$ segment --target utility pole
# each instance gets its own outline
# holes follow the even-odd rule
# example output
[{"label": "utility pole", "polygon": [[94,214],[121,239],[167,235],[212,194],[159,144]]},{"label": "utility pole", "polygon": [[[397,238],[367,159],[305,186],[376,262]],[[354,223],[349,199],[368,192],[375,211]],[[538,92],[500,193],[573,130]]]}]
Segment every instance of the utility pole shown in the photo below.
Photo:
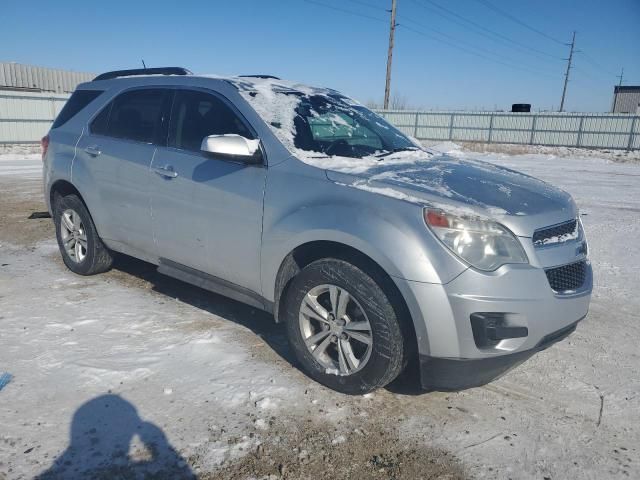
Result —
[{"label": "utility pole", "polygon": [[576,32],[574,30],[573,34],[572,41],[570,45],[570,54],[568,60],[567,68],[566,70],[563,90],[560,107],[559,111],[562,112],[564,108],[564,105],[566,93],[570,70],[571,69],[572,59],[574,51],[575,41],[575,36]]},{"label": "utility pole", "polygon": [[386,79],[384,99],[383,108],[388,110],[389,103],[391,80],[392,58],[393,54],[395,29],[397,25],[396,22],[396,14],[397,0],[392,0],[391,11],[390,9],[391,18],[389,40],[388,53],[386,75]]},{"label": "utility pole", "polygon": [[619,89],[622,85],[624,70],[622,67],[621,72],[621,74],[616,77],[620,79],[619,80],[618,89],[615,89],[614,100],[613,108],[612,109],[612,113],[615,113],[616,108],[617,104],[617,99],[619,91]]}]

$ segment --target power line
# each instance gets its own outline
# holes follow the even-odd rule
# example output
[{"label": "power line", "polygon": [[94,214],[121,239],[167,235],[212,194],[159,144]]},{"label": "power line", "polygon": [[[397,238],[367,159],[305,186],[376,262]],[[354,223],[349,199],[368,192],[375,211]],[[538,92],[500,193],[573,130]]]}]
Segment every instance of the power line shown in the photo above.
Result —
[{"label": "power line", "polygon": [[[565,60],[557,56],[514,40],[460,15],[443,6],[437,4],[430,0],[424,0],[441,11],[433,10],[417,0],[412,0],[419,6],[424,9],[437,14],[452,22],[465,27],[471,26],[474,32],[488,39],[535,56],[544,60],[550,59],[559,60]],[[468,46],[468,47],[511,62],[516,60],[495,53],[474,45],[465,42],[443,32],[411,19],[403,18],[399,18],[400,23],[409,23],[455,41]],[[576,50],[574,53],[578,53],[583,55],[584,59],[597,70],[593,70],[604,77],[609,78],[616,75],[585,52]],[[383,9],[382,7],[373,5],[362,0],[348,0],[375,9]],[[583,70],[572,66],[572,68],[585,74],[588,73]],[[542,54],[546,58],[541,57]]]},{"label": "power line", "polygon": [[566,42],[559,40],[548,34],[528,24],[516,17],[504,11],[490,3],[488,0],[475,0],[477,1],[494,11],[520,25],[550,40],[562,45],[566,45]]},{"label": "power line", "polygon": [[[528,54],[532,52],[556,60],[562,60],[560,57],[522,43],[489,29],[446,8],[429,0],[425,0],[446,13],[431,10],[437,14],[442,16],[451,21],[467,28],[468,26],[446,16],[453,16],[482,31],[475,32],[495,42],[501,43],[513,48],[512,45],[515,45],[521,51],[526,49]],[[347,0],[353,3],[371,8],[377,10],[382,10],[386,11],[388,10],[378,5],[374,5],[362,0]],[[403,21],[415,24],[423,28],[433,29],[431,25],[427,26],[403,17]],[[428,10],[430,9],[416,0],[412,0],[419,6]]]},{"label": "power line", "polygon": [[424,30],[416,31],[416,30],[406,26],[405,23],[408,23],[419,26],[418,27],[427,29],[428,34],[435,34],[439,35],[459,44],[469,49],[478,51],[484,55],[487,55],[495,57],[502,61],[513,62],[517,62],[518,60],[507,57],[465,41],[460,40],[453,36],[441,31],[434,29],[431,27],[409,19],[401,19],[399,25],[415,33],[426,35],[427,34]]},{"label": "power line", "polygon": [[[445,14],[434,10],[434,13],[442,16],[451,21],[467,28],[467,26],[459,22],[454,19],[448,18],[444,15],[454,15],[477,28],[483,29],[487,31],[498,38],[488,35],[481,31],[477,33],[495,42],[498,42],[514,49],[513,44],[520,51],[538,56],[542,55],[557,60],[562,60],[561,58],[526,45],[520,43],[496,32],[490,30],[467,19],[460,16],[444,7],[434,4],[438,8],[446,10]],[[425,28],[430,31],[459,42],[469,44],[441,31],[436,30],[430,25],[426,25],[411,19],[402,17],[401,21],[404,23],[409,23],[416,25],[420,28]],[[353,3],[371,8],[380,11],[380,10],[389,11],[378,5],[374,5],[362,0],[347,0]],[[471,48],[482,50],[492,55],[501,56],[494,53],[471,44]],[[430,9],[414,0],[419,6],[428,10]],[[516,61],[510,58],[509,61]]]},{"label": "power line", "polygon": [[[523,48],[529,50],[524,53],[539,53],[556,60],[562,60],[561,58],[528,46],[515,41],[498,33],[492,31],[447,9],[436,4],[433,5],[446,11],[445,14],[434,10],[434,13],[438,14],[457,24],[462,25],[467,29],[467,26],[454,19],[449,18],[445,15],[454,15],[476,28],[480,28],[487,31],[491,34],[502,38],[494,38],[482,32],[475,32],[493,41],[504,44],[507,42],[514,44],[521,52]],[[517,62],[515,60],[460,40],[455,37],[426,25],[420,23],[403,17],[401,23],[410,23],[419,27],[428,29],[430,32],[435,33],[456,42],[466,45],[470,48],[482,52],[486,55],[493,56],[501,59],[498,63],[535,73],[541,73],[506,63],[504,60],[508,62]],[[372,17],[368,15],[338,7],[314,0],[304,0],[310,3],[346,13],[378,21],[385,21],[377,17]],[[353,3],[371,8],[380,11],[390,11],[381,6],[376,6],[362,0],[347,0]],[[420,7],[430,10],[428,7],[415,1]],[[430,37],[438,41],[442,40],[435,37]],[[458,45],[453,48],[462,49]],[[408,27],[406,28],[409,30],[415,30]],[[419,32],[424,35],[425,31]],[[474,54],[476,52],[466,52]],[[506,45],[512,48],[512,45]]]},{"label": "power line", "polygon": [[605,72],[606,72],[607,75],[612,76],[617,76],[616,72],[612,72],[614,71],[605,67],[597,61],[592,57],[583,51],[581,52],[580,52],[583,56],[585,60],[593,66]]},{"label": "power line", "polygon": [[[396,25],[414,33],[447,45],[461,51],[502,65],[514,69],[526,72],[531,74],[554,78],[551,74],[542,72],[538,70],[533,70],[519,65],[515,65],[506,61],[500,60],[501,56],[485,50],[486,54],[474,51],[438,37],[426,32],[408,26],[403,24]],[[368,19],[387,23],[387,20],[382,19],[339,7],[314,0],[305,0],[306,2],[327,8],[344,13],[357,16]],[[444,33],[429,28],[430,32],[438,34],[445,37],[453,39],[457,42],[460,42],[453,37]],[[473,46],[471,48],[482,51],[479,47]],[[488,55],[498,57],[498,59],[494,58]]]},{"label": "power line", "polygon": [[320,6],[352,15],[377,21],[386,23],[387,20],[358,12],[346,9],[314,0],[304,0],[305,2],[319,6]]},{"label": "power line", "polygon": [[[580,83],[585,79],[589,81],[594,86],[601,87],[605,79],[604,75],[598,78],[594,78],[591,74],[592,72],[583,69],[572,64],[572,70],[581,73],[581,78],[577,81]],[[573,53],[578,53],[577,51]],[[572,82],[576,80],[574,79]]]},{"label": "power line", "polygon": [[377,10],[382,10],[387,11],[387,9],[379,5],[374,5],[362,0],[347,0],[353,3],[368,7]]},{"label": "power line", "polygon": [[[430,0],[424,0],[433,7],[439,10],[434,10],[427,7],[424,3],[417,0],[412,0],[418,5],[423,8],[431,11],[453,22],[466,28],[470,25],[475,29],[476,33],[481,35],[494,41],[516,45],[520,50],[524,49],[530,52],[557,60],[562,60],[557,56],[525,44],[500,33],[492,30],[449,9]],[[460,21],[464,22],[466,25],[461,24]]]},{"label": "power line", "polygon": [[[396,23],[394,27],[400,27],[413,33],[446,45],[463,52],[514,69],[532,74],[549,78],[556,78],[551,73],[529,68],[511,63],[514,60],[477,46],[460,40],[453,36],[441,31],[436,30],[429,26],[410,19],[403,18],[401,23]],[[474,26],[522,47],[529,49],[530,47],[515,41],[484,27],[453,12],[429,0],[424,0],[447,13],[432,11],[455,23],[462,24],[452,18],[447,18],[446,14],[459,18],[463,21]],[[309,3],[344,13],[380,22],[387,22],[387,20],[359,12],[339,7],[315,0],[303,0]],[[391,11],[381,7],[377,7],[362,0],[347,0],[353,3],[379,10]],[[415,29],[403,23],[410,23],[427,29],[428,33],[423,30]],[[415,0],[413,1],[424,9],[432,10]],[[541,51],[539,52],[558,60],[562,59]],[[483,33],[476,32],[494,41],[499,41]],[[568,82],[567,73],[565,73],[565,82]],[[576,49],[573,53],[583,53]],[[562,93],[566,95],[566,85]],[[567,69],[576,69],[573,65]],[[447,40],[434,36],[439,35]]]},{"label": "power line", "polygon": [[549,77],[552,78],[556,78],[556,77],[542,72],[530,69],[492,58],[484,54],[473,51],[446,40],[441,39],[428,33],[421,31],[405,25],[401,24],[398,26],[414,33],[447,45],[451,47],[472,55],[512,68],[524,71],[531,74]]}]

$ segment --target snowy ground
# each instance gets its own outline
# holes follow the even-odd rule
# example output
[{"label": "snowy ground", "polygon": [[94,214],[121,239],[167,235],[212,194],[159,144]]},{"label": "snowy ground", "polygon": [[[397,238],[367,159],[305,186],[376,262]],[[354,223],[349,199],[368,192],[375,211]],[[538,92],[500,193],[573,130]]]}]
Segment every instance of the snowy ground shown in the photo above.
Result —
[{"label": "snowy ground", "polygon": [[87,278],[70,274],[60,262],[49,219],[26,219],[32,212],[43,211],[39,158],[24,151],[0,155],[0,372],[10,372],[15,379],[0,391],[0,479],[29,479],[48,470],[50,478],[73,478],[73,473],[89,469],[106,477],[148,470],[164,478],[188,477],[192,473],[208,478],[286,477],[423,478],[640,478],[640,404],[640,296],[640,165],[635,162],[619,163],[578,152],[561,157],[551,152],[520,155],[472,153],[444,145],[451,155],[478,158],[515,168],[549,181],[571,192],[581,209],[590,244],[596,285],[590,314],[570,338],[541,353],[491,385],[457,393],[417,393],[407,379],[367,397],[345,397],[312,383],[292,365],[282,327],[273,326],[267,314],[156,274],[146,263],[123,259],[108,274]]}]

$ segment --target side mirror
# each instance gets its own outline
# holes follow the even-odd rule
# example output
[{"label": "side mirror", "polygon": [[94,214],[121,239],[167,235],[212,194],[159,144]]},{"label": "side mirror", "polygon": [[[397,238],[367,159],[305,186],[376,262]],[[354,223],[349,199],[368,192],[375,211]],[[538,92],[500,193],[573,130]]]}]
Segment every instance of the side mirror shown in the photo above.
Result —
[{"label": "side mirror", "polygon": [[236,160],[251,164],[258,164],[262,163],[262,156],[260,148],[260,142],[258,139],[252,140],[236,134],[227,134],[223,135],[211,135],[204,138],[201,145],[201,151],[233,160]]}]

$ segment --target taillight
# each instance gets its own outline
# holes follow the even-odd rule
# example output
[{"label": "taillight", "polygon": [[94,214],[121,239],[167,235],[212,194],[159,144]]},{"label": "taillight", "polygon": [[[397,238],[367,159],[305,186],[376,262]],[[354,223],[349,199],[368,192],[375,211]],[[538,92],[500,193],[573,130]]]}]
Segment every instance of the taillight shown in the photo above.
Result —
[{"label": "taillight", "polygon": [[50,140],[50,139],[49,135],[45,135],[41,140],[42,158],[43,162],[44,161],[48,148]]}]

